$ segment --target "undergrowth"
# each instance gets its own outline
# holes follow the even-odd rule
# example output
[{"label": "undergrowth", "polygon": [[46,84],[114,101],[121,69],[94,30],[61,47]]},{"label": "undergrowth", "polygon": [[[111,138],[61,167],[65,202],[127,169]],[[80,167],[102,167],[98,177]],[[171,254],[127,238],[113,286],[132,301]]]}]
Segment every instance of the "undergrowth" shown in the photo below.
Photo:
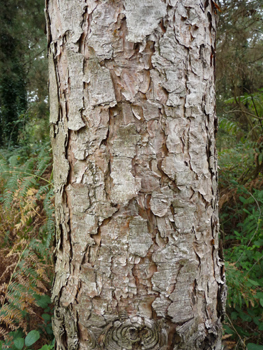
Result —
[{"label": "undergrowth", "polygon": [[258,162],[262,163],[262,154],[258,153],[259,149],[258,142],[252,142],[244,140],[234,147],[219,153],[220,177],[220,206],[221,228],[220,236],[223,242],[226,262],[226,272],[228,289],[227,310],[227,315],[224,327],[225,331],[224,337],[229,349],[263,350],[263,192],[262,188],[263,182],[263,175],[256,169],[258,165],[255,161],[256,157]]},{"label": "undergrowth", "polygon": [[[1,261],[0,270],[0,347],[17,350],[29,348],[40,349],[42,345],[51,343],[53,339],[51,324],[52,307],[49,294],[53,275],[52,250],[51,246],[54,235],[54,213],[51,158],[50,144],[48,143],[38,144],[32,148],[24,146],[18,149],[6,150],[0,150],[0,257]],[[51,349],[54,345],[46,345],[45,349]]]}]

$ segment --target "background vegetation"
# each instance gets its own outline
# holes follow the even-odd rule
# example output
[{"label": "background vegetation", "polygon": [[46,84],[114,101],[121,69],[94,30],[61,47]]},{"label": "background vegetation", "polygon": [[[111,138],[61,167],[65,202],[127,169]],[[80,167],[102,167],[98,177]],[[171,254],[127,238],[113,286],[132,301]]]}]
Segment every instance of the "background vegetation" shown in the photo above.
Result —
[{"label": "background vegetation", "polygon": [[217,38],[217,68],[216,72],[217,102],[217,112],[219,120],[218,142],[219,164],[220,219],[221,225],[220,236],[224,247],[228,288],[227,311],[225,322],[225,342],[229,349],[263,350],[263,186],[263,58],[263,1],[224,0],[220,3],[219,28]]},{"label": "background vegetation", "polygon": [[[0,224],[0,347],[17,350],[28,349],[53,349],[54,343],[51,325],[52,305],[50,301],[50,291],[53,275],[52,248],[54,233],[54,211],[52,179],[51,151],[48,136],[47,69],[45,27],[42,0],[9,0],[0,4]],[[221,224],[220,237],[224,248],[228,289],[227,311],[224,327],[224,342],[227,349],[263,350],[263,131],[263,0],[220,0],[220,8],[217,41],[217,67],[216,74],[217,94],[218,134],[220,209]]]}]

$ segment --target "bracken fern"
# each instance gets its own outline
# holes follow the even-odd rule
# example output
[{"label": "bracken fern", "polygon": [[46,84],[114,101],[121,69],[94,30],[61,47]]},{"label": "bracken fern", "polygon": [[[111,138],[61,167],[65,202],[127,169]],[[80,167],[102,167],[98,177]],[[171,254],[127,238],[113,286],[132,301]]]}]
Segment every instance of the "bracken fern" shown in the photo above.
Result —
[{"label": "bracken fern", "polygon": [[[22,149],[9,151],[0,149],[0,257],[1,261],[0,274],[0,338],[10,344],[9,332],[21,329],[26,335],[30,330],[38,328],[45,321],[40,317],[43,312],[38,303],[39,296],[49,293],[53,273],[51,243],[54,236],[54,212],[50,146],[47,142],[36,149],[32,149],[30,157],[26,156]],[[50,336],[43,334],[42,341],[50,341]],[[1,345],[5,347],[5,342]]]}]

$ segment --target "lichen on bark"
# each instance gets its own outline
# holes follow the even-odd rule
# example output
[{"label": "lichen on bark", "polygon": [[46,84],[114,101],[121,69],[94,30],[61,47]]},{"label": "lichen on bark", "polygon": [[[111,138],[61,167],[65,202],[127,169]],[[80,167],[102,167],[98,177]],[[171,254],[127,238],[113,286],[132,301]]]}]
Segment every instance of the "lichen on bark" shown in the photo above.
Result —
[{"label": "lichen on bark", "polygon": [[54,159],[54,171],[56,202],[56,274],[53,290],[55,309],[53,327],[58,349],[117,349],[189,350],[206,349],[220,350],[221,346],[220,338],[226,289],[222,261],[218,254],[217,170],[215,142],[216,122],[214,80],[214,64],[216,17],[212,2],[205,0],[143,0],[77,0],[73,1],[47,0],[46,7],[49,38],[51,131]]}]

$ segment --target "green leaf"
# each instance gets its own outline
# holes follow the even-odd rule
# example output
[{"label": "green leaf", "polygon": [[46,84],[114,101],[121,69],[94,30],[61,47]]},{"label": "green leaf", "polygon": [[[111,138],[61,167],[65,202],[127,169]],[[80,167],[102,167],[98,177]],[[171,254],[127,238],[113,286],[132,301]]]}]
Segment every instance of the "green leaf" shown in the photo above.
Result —
[{"label": "green leaf", "polygon": [[44,296],[39,296],[39,299],[37,301],[37,305],[43,308],[44,309],[48,307],[48,306],[51,302],[51,300],[49,296],[47,295],[42,295]]},{"label": "green leaf", "polygon": [[[248,278],[248,282],[252,283],[251,284],[255,286],[259,286],[260,284],[257,282],[253,280],[249,279]],[[251,342],[251,344],[252,344],[252,343]]]},{"label": "green leaf", "polygon": [[238,314],[239,316],[238,312],[235,312],[235,311],[231,313],[231,319],[233,320],[237,320]]},{"label": "green leaf", "polygon": [[260,300],[260,304],[263,308],[263,298],[261,298]]},{"label": "green leaf", "polygon": [[247,209],[243,208],[243,211],[249,215],[250,215],[250,213]]},{"label": "green leaf", "polygon": [[260,327],[261,322],[260,321],[261,317],[258,316],[253,318],[253,322],[258,326]]},{"label": "green leaf", "polygon": [[242,203],[246,203],[247,199],[246,199],[242,196],[240,196],[239,199]]},{"label": "green leaf", "polygon": [[55,344],[54,340],[49,344],[44,345],[41,349],[38,350],[50,350],[54,349],[54,344]]},{"label": "green leaf", "polygon": [[263,350],[263,345],[259,345],[252,343],[248,343],[247,346],[247,350]]},{"label": "green leaf", "polygon": [[235,333],[229,326],[225,325],[224,326],[224,332],[227,334],[234,334]]},{"label": "green leaf", "polygon": [[241,319],[245,322],[250,322],[252,320],[251,316],[248,315],[243,312],[241,312],[240,315]]},{"label": "green leaf", "polygon": [[50,324],[52,323],[48,324],[46,328],[46,332],[50,335],[54,335],[53,334],[52,324]]},{"label": "green leaf", "polygon": [[29,332],[25,339],[25,345],[28,347],[34,344],[40,337],[40,335],[38,331],[34,330],[33,330]]},{"label": "green leaf", "polygon": [[14,344],[16,348],[20,350],[23,349],[25,341],[24,338],[19,337],[14,339]]},{"label": "green leaf", "polygon": [[48,314],[44,314],[46,313],[42,314],[41,316],[44,320],[46,323],[50,321],[51,320],[51,316]]},{"label": "green leaf", "polygon": [[24,338],[18,337],[20,338],[16,338],[14,341],[14,343],[15,347],[19,350],[22,350],[24,346],[25,341]]},{"label": "green leaf", "polygon": [[39,350],[50,350],[50,346],[49,345],[46,345],[42,346],[43,347]]}]

